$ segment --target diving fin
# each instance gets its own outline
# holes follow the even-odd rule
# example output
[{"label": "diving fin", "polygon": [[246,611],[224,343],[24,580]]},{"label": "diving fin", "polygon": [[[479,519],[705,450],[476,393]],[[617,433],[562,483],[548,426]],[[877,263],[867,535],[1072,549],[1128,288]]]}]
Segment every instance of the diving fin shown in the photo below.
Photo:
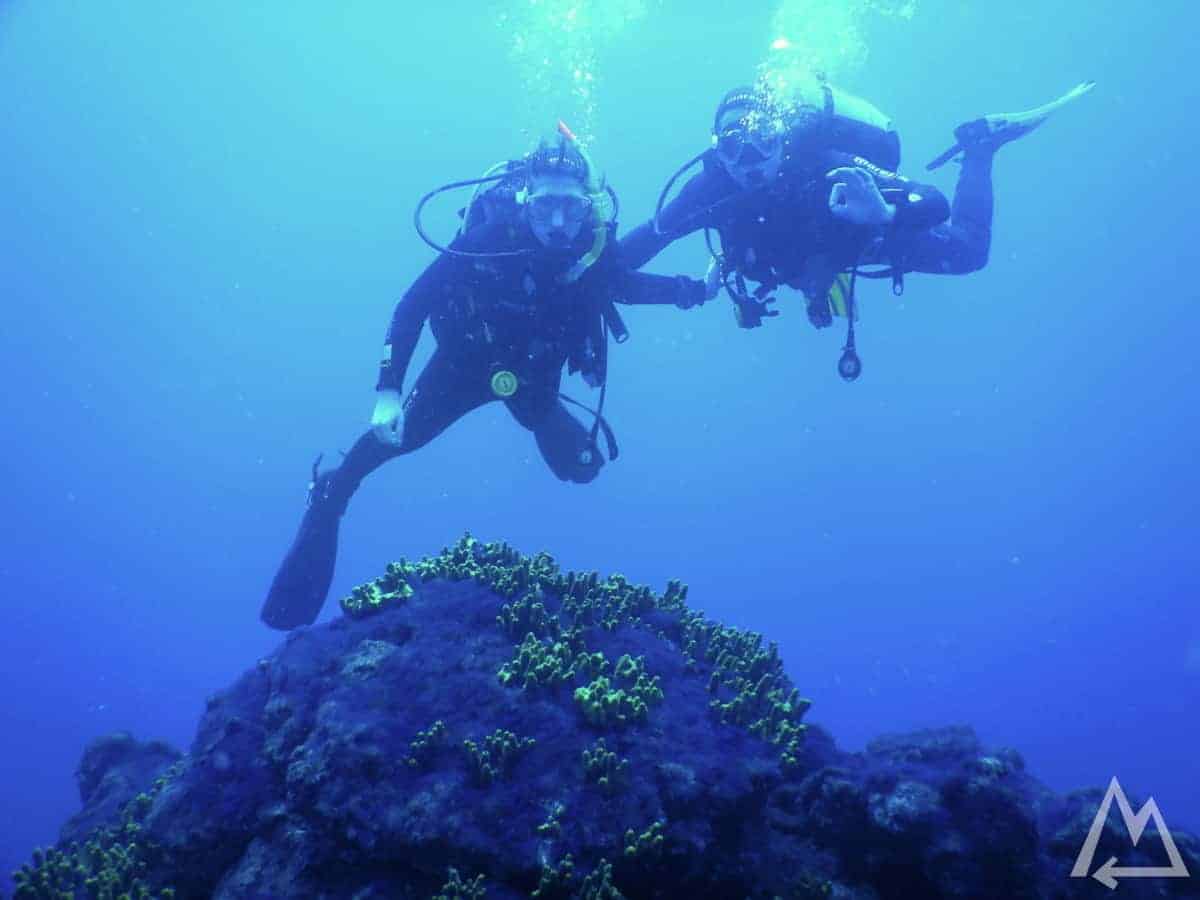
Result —
[{"label": "diving fin", "polygon": [[928,172],[939,168],[964,151],[976,147],[987,147],[993,150],[1032,131],[1043,123],[1054,112],[1090,92],[1097,83],[1093,81],[1085,81],[1055,100],[1030,110],[1013,113],[991,114],[964,124],[955,129],[956,143],[926,166]]},{"label": "diving fin", "polygon": [[309,492],[308,506],[292,544],[273,580],[260,614],[263,622],[274,629],[288,630],[312,624],[321,612],[331,584],[336,561],[339,525],[346,504],[329,495],[329,485],[336,470],[316,476],[318,458]]}]

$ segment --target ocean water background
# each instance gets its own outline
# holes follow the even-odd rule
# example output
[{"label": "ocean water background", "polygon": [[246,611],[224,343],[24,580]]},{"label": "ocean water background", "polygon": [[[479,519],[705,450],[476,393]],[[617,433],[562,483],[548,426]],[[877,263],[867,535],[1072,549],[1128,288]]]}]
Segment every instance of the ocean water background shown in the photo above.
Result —
[{"label": "ocean water background", "polygon": [[[996,226],[989,268],[966,278],[911,276],[899,301],[881,283],[863,289],[859,344],[866,372],[849,387],[834,372],[843,333],[812,331],[795,297],[760,331],[737,330],[725,301],[693,311],[630,309],[631,341],[614,350],[608,407],[623,453],[591,486],[560,485],[544,467],[529,436],[493,405],[367,481],[349,510],[328,618],[338,597],[397,557],[433,553],[465,531],[661,587],[672,576],[688,581],[695,606],[776,640],[817,721],[851,749],[882,732],[970,722],[988,743],[1018,747],[1034,773],[1061,791],[1120,779],[1129,792],[1157,799],[1169,824],[1200,829],[1200,598],[1195,349],[1200,327],[1194,264],[1197,237],[1192,4],[919,1],[910,18],[814,0],[790,6],[846,63],[838,83],[888,111],[902,132],[908,175],[947,146],[952,126],[984,112],[1031,107],[1090,77],[1098,91],[998,157]],[[418,12],[399,2],[190,4],[0,2],[0,263],[4,537],[0,544],[3,626],[0,630],[0,869],[11,870],[78,808],[72,773],[87,740],[118,729],[187,747],[206,698],[280,643],[256,618],[265,589],[298,521],[312,457],[350,446],[369,414],[379,347],[396,298],[433,257],[409,225],[422,192],[521,153],[561,115],[581,123],[621,199],[624,228],[644,220],[671,169],[703,147],[717,98],[752,76],[776,36],[778,3],[612,3],[567,34],[537,17],[570,6],[445,2]],[[700,276],[707,260],[699,237],[664,252],[651,269]],[[431,230],[448,237],[456,203],[430,211]],[[559,75],[583,60],[588,97]],[[932,178],[949,195],[954,166]]]}]

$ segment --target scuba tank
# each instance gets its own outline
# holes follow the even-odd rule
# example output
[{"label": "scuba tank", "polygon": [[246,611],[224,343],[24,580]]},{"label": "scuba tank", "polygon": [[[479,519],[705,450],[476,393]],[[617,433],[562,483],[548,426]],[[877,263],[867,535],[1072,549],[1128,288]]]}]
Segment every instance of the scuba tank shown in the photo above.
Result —
[{"label": "scuba tank", "polygon": [[818,75],[811,84],[795,88],[791,95],[781,102],[785,118],[794,120],[789,129],[788,139],[794,148],[833,150],[861,157],[884,169],[895,172],[899,168],[901,156],[900,138],[890,119],[869,101],[834,87]]}]

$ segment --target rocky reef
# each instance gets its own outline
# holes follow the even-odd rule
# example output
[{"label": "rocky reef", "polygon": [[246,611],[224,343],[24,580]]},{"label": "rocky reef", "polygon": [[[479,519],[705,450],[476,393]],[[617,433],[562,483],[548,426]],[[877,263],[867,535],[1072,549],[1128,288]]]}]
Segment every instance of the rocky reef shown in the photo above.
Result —
[{"label": "rocky reef", "polygon": [[[825,732],[802,721],[810,704],[789,681],[775,647],[757,635],[720,625],[686,606],[686,587],[672,582],[661,595],[619,577],[562,573],[547,554],[525,557],[503,544],[482,544],[468,537],[431,560],[398,563],[341,602],[345,615],[330,624],[291,633],[278,650],[210,700],[188,753],[117,734],[88,747],[78,773],[83,809],[64,826],[58,846],[40,852],[16,875],[17,897],[412,898],[446,900],[657,898],[904,900],[1099,897],[1111,892],[1095,879],[1068,877],[1104,791],[1055,796],[1027,773],[1018,752],[985,749],[968,728],[952,728],[877,739],[863,753],[842,753]],[[1122,897],[1200,897],[1200,842],[1188,834],[1173,837],[1194,879],[1138,879],[1121,882]],[[1134,850],[1117,817],[1101,834],[1097,863],[1117,855],[1124,866],[1162,864],[1163,841],[1149,829]]]}]

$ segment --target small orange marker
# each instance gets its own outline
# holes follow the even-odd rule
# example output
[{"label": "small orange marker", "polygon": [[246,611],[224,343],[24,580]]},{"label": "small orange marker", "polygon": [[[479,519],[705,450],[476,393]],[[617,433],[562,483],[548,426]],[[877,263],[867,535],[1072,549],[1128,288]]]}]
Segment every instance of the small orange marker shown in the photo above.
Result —
[{"label": "small orange marker", "polygon": [[558,130],[563,137],[574,143],[577,143],[577,138],[564,121],[560,119],[558,122]]}]

